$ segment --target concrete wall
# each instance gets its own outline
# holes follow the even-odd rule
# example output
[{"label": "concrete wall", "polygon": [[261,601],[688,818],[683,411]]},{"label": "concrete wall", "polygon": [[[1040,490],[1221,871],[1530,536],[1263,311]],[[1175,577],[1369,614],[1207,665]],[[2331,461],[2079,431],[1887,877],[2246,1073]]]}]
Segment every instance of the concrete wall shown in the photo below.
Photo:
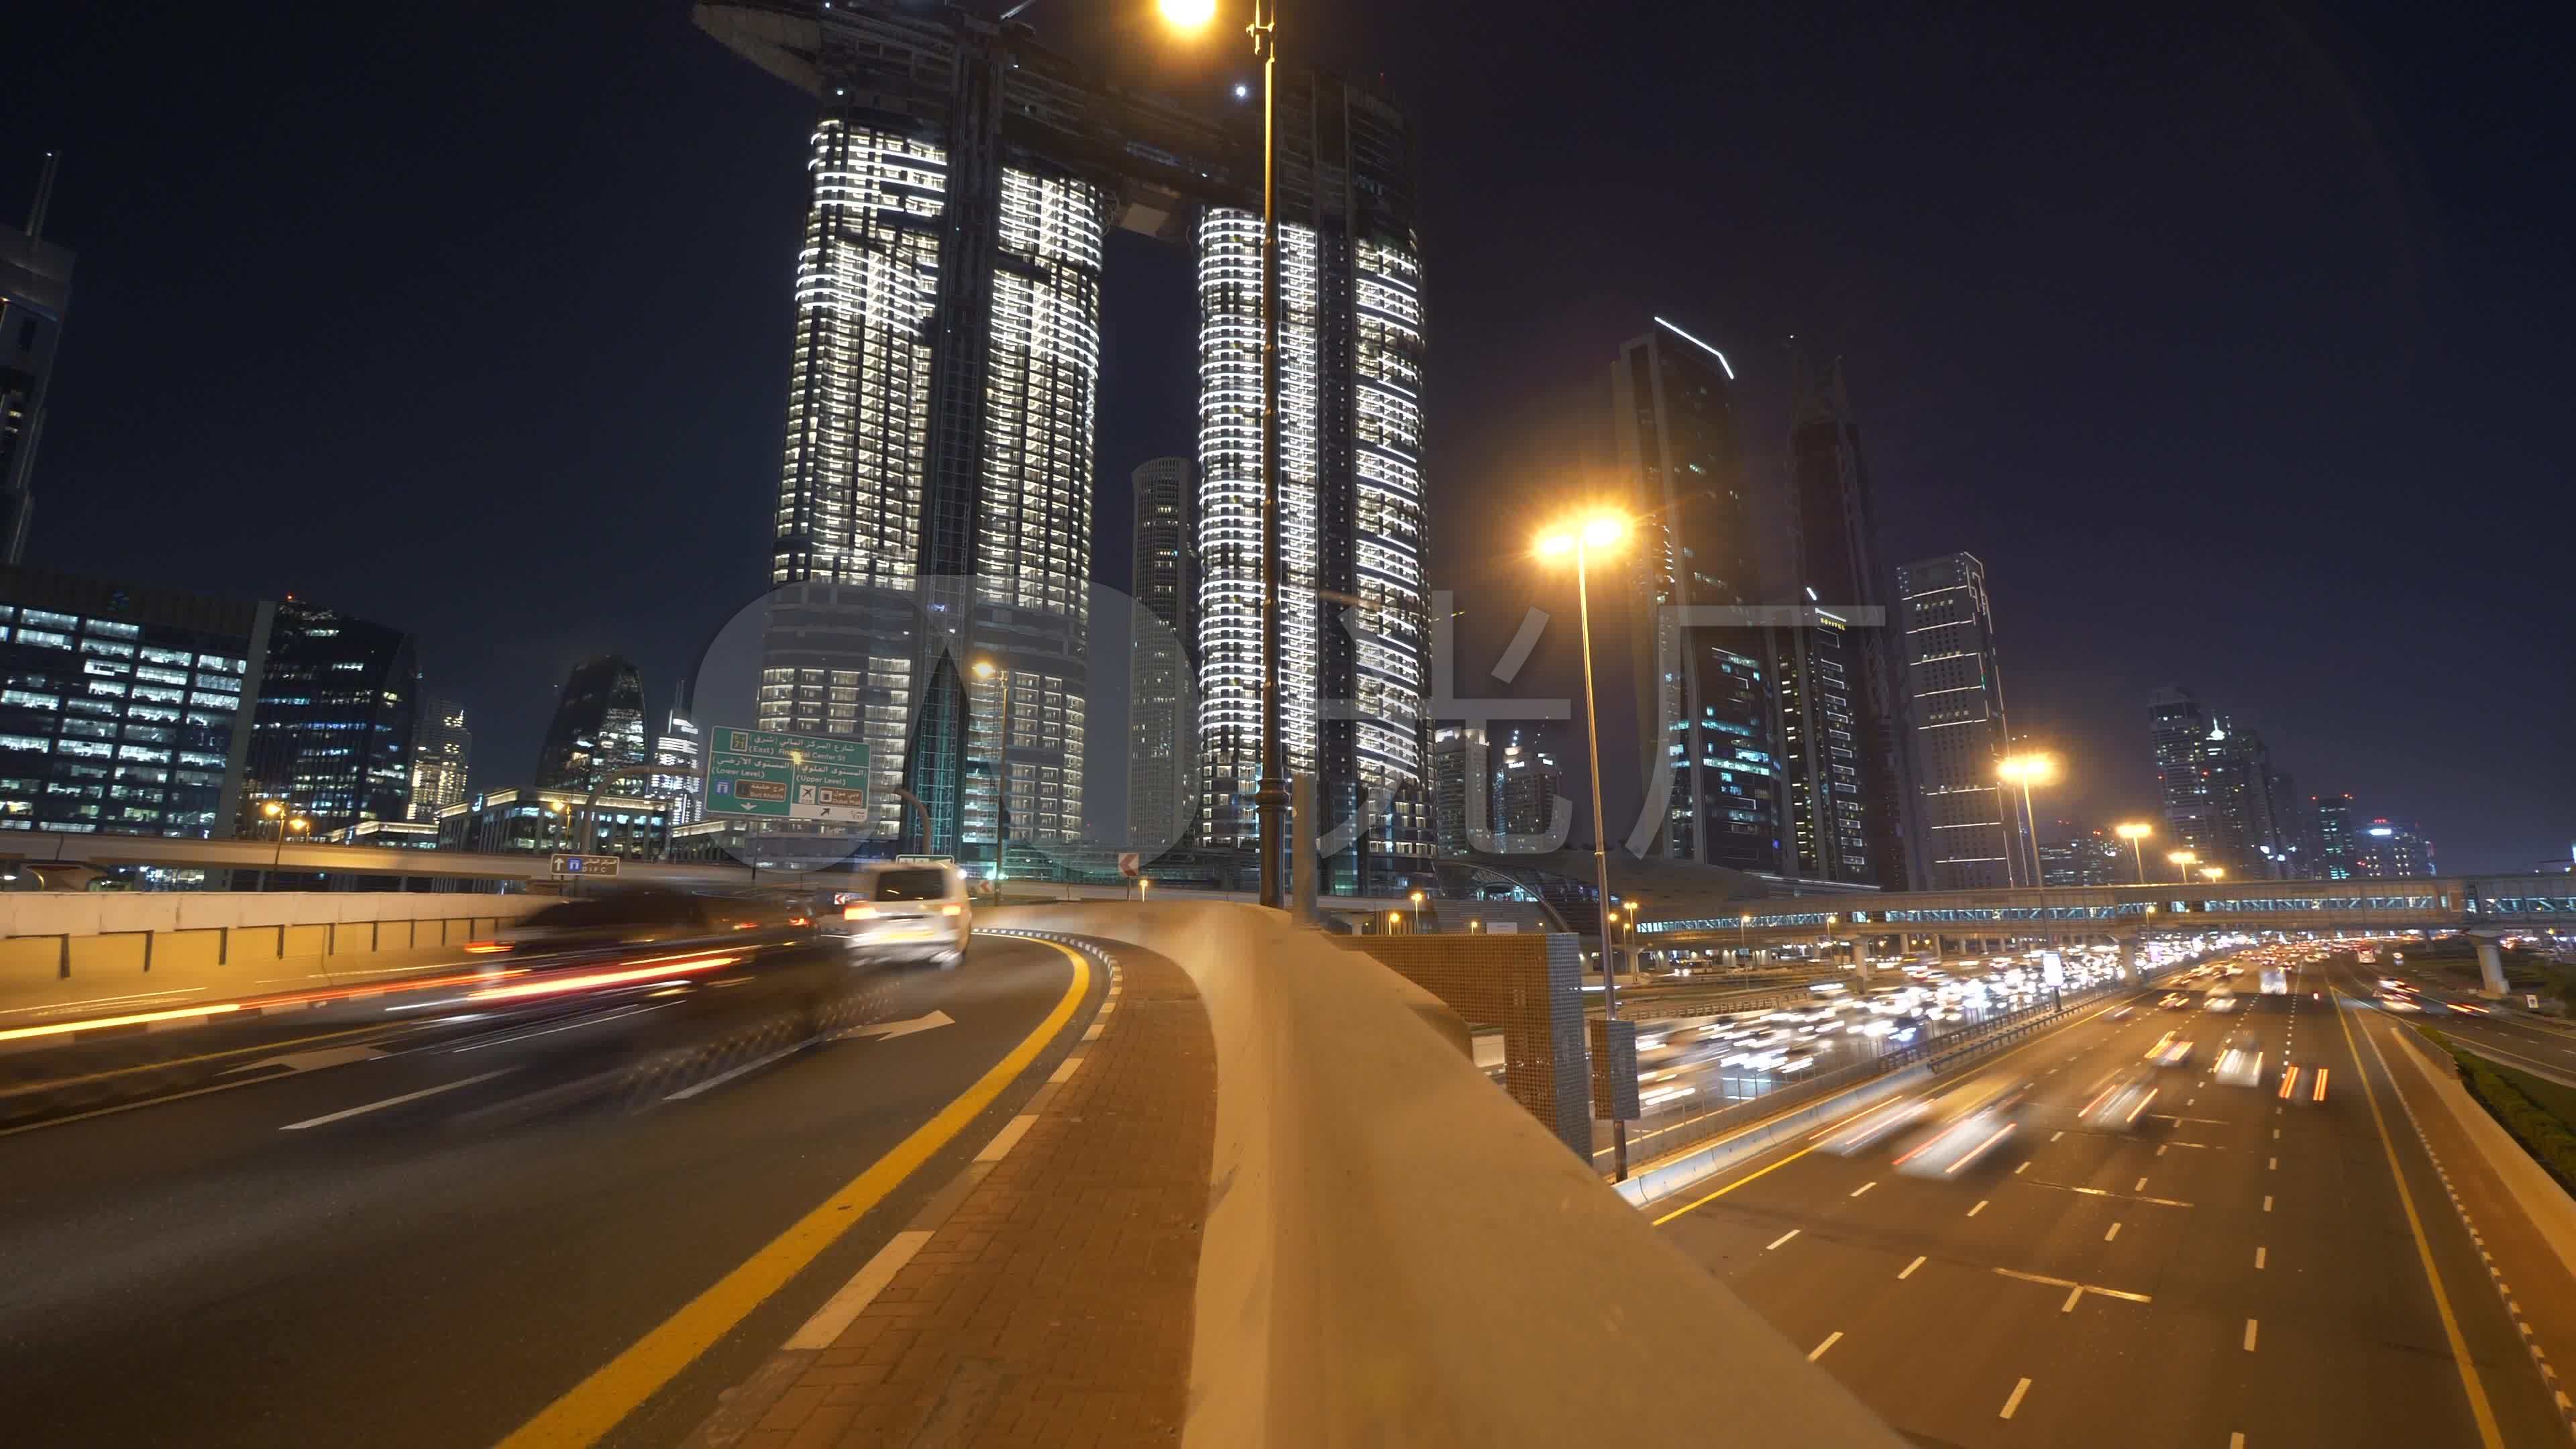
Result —
[{"label": "concrete wall", "polygon": [[1503,1096],[1413,1008],[1417,998],[1392,971],[1258,906],[1174,903],[1003,907],[978,914],[979,925],[1049,929],[1132,943],[1176,960],[1197,983],[1216,1045],[1218,1096],[1210,1211],[1198,1265],[1186,1449],[1267,1449],[1336,1443],[1557,1447],[1614,1438],[1623,1445],[1900,1446],[1852,1396],[1660,1235],[1537,1122]]},{"label": "concrete wall", "polygon": [[64,893],[0,894],[0,1026],[22,1012],[58,1013],[67,1007],[163,996],[209,1001],[412,970],[460,959],[462,943],[490,935],[550,902],[551,898],[457,893]]},{"label": "concrete wall", "polygon": [[1504,1029],[1505,1090],[1581,1158],[1590,1159],[1594,1117],[1589,1095],[1582,972],[1577,939],[1571,935],[1508,934],[1384,935],[1333,938],[1335,945],[1364,952],[1437,998],[1470,1024]]}]

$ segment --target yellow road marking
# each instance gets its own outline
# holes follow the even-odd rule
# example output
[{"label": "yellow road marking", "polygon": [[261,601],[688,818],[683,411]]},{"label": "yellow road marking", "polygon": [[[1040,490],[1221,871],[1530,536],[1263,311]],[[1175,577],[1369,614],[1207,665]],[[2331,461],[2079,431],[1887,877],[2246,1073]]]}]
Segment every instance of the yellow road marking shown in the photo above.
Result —
[{"label": "yellow road marking", "polygon": [[812,1262],[917,1169],[974,1121],[1068,1024],[1087,991],[1091,972],[1086,956],[1054,941],[1036,940],[1064,955],[1074,967],[1064,995],[1036,1028],[962,1094],[851,1181],[722,1278],[501,1441],[500,1449],[587,1445],[597,1442]]},{"label": "yellow road marking", "polygon": [[[1774,1163],[1728,1184],[1675,1210],[1653,1219],[1652,1225],[1660,1226],[1765,1175],[1801,1158],[1815,1150],[1817,1144],[1811,1141],[1810,1145]],[[2086,1024],[2115,1008],[2120,1003],[2114,1003],[2091,1015],[2078,1020],[2065,1023],[2055,1031],[2048,1032],[1981,1065],[1976,1070],[1982,1072],[2029,1048],[2051,1039],[2060,1032]],[[1739,1136],[1768,1124],[1753,1124],[1733,1135]],[[1831,1131],[1830,1127],[1814,1135],[1819,1138]],[[1874,1103],[1868,1108],[1862,1108],[1862,1112],[1874,1109],[1878,1104]],[[1842,1122],[1848,1122],[1852,1117],[1846,1117]],[[1692,1151],[1705,1149],[1686,1149]]]},{"label": "yellow road marking", "polygon": [[[2376,1092],[2364,1073],[2364,1095],[2380,1139],[2448,1343],[2469,1401],[2482,1445],[2489,1449],[2503,1449],[2503,1442],[2490,1404],[2473,1364],[2435,1264],[2411,1194],[2405,1182],[2384,1117],[2376,1101]],[[2353,1030],[2339,999],[2332,1006],[2357,1065],[2360,1051],[2353,1041]],[[2396,1079],[2374,1041],[2370,1046],[2393,1090],[2397,1090]]]}]

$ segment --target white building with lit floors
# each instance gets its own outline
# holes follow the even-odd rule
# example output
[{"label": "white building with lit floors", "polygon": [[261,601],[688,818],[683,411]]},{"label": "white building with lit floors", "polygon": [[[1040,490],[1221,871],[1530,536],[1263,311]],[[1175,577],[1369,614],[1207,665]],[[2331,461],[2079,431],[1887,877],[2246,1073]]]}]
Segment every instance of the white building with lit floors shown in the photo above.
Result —
[{"label": "white building with lit floors", "polygon": [[[1426,340],[1422,266],[1412,224],[1410,144],[1403,118],[1382,100],[1324,75],[1283,76],[1280,293],[1281,725],[1286,773],[1316,775],[1327,873],[1332,882],[1359,885],[1372,873],[1426,860],[1437,848],[1428,791],[1424,710],[1429,678],[1422,405]],[[1200,733],[1206,842],[1235,848],[1256,845],[1261,738],[1262,424],[1261,217],[1254,211],[1216,206],[1201,212],[1196,229],[1200,326]]]},{"label": "white building with lit floors", "polygon": [[645,778],[644,794],[668,800],[671,827],[678,828],[694,824],[704,818],[703,730],[676,703],[666,714],[661,730],[655,735],[650,763],[658,770]]}]

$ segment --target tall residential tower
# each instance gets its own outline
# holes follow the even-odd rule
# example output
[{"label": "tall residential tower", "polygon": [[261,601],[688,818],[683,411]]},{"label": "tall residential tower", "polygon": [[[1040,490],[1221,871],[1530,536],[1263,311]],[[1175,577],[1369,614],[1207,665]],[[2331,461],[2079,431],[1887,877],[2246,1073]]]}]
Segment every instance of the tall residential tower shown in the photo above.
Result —
[{"label": "tall residential tower", "polygon": [[[1258,500],[1258,117],[1247,107],[1221,119],[1097,84],[1020,23],[894,0],[734,0],[695,7],[700,27],[816,100],[758,715],[763,728],[859,737],[871,748],[875,836],[990,860],[1003,836],[1040,846],[1079,840],[1084,826],[1091,516],[1105,237],[1113,225],[1195,247],[1200,301],[1199,730],[1196,784],[1212,843],[1248,844],[1257,746],[1259,532],[1247,499]],[[1407,126],[1375,95],[1312,71],[1280,77],[1284,362],[1287,745],[1292,764],[1321,776],[1324,838],[1352,852],[1427,851],[1420,713],[1427,672],[1420,471],[1422,308]]]}]

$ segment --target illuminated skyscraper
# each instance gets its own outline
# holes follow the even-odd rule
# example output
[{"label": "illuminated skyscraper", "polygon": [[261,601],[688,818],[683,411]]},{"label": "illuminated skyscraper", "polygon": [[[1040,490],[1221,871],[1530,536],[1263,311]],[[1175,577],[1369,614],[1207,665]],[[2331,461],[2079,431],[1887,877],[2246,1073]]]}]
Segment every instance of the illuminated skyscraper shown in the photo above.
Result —
[{"label": "illuminated skyscraper", "polygon": [[1614,428],[1632,516],[1639,520],[1630,648],[1649,795],[1662,812],[1652,853],[1750,871],[1780,872],[1790,868],[1769,634],[1755,623],[1689,621],[1682,611],[1741,608],[1754,604],[1758,590],[1751,503],[1736,432],[1731,365],[1718,349],[1659,317],[1647,333],[1627,343],[1612,370]]},{"label": "illuminated skyscraper", "polygon": [[[1002,834],[1039,846],[1076,839],[1083,825],[1092,472],[1104,239],[1111,225],[1197,246],[1201,287],[1203,541],[1222,539],[1226,557],[1204,556],[1202,664],[1218,704],[1203,708],[1200,776],[1219,843],[1249,839],[1234,810],[1253,753],[1245,679],[1258,679],[1258,633],[1244,628],[1244,581],[1260,563],[1240,499],[1257,457],[1257,272],[1251,247],[1261,165],[1253,114],[1215,118],[1094,84],[1022,24],[892,0],[738,0],[695,7],[701,28],[816,99],[809,190],[757,716],[763,728],[855,736],[871,746],[876,835],[988,859]],[[1404,129],[1391,108],[1325,77],[1290,79],[1280,106],[1294,321],[1287,384],[1292,480],[1291,750],[1323,776],[1327,817],[1365,816],[1368,838],[1421,841],[1419,701],[1424,679],[1419,455],[1420,287]]]},{"label": "illuminated skyscraper", "polygon": [[[1357,882],[1373,858],[1427,856],[1433,848],[1422,724],[1428,673],[1422,397],[1426,342],[1421,256],[1414,226],[1409,128],[1387,102],[1320,72],[1282,77],[1281,124],[1281,719],[1286,772],[1318,775],[1321,837],[1337,879]],[[1201,734],[1208,841],[1221,845],[1253,845],[1260,765],[1261,595],[1261,224],[1257,210],[1218,205],[1201,211],[1196,230],[1200,325]]]},{"label": "illuminated skyscraper", "polygon": [[1901,705],[1917,797],[1911,878],[1917,888],[1936,891],[1983,889],[2030,883],[2020,826],[2017,802],[2007,802],[1996,770],[2009,740],[1995,646],[1993,619],[1981,560],[1964,553],[1919,561],[1898,569],[1895,625],[1903,642],[1905,669]]},{"label": "illuminated skyscraper", "polygon": [[683,686],[654,739],[651,763],[668,771],[647,776],[641,789],[621,789],[620,794],[635,794],[664,799],[669,803],[668,824],[674,828],[695,823],[704,817],[703,729],[683,710],[687,692]]},{"label": "illuminated skyscraper", "polygon": [[315,837],[365,821],[407,820],[419,679],[413,636],[291,598],[277,605],[253,721],[239,828],[243,836],[257,833],[261,802],[274,799],[309,819]]},{"label": "illuminated skyscraper", "polygon": [[440,810],[463,801],[469,791],[469,764],[471,734],[466,725],[464,707],[453,700],[423,694],[416,714],[410,764],[411,776],[408,819],[414,822],[434,822]]},{"label": "illuminated skyscraper", "polygon": [[587,659],[572,670],[561,692],[542,746],[535,781],[537,788],[573,791],[598,789],[605,793],[633,793],[634,776],[613,777],[607,772],[646,762],[645,699],[638,670],[631,662],[614,655]]}]

